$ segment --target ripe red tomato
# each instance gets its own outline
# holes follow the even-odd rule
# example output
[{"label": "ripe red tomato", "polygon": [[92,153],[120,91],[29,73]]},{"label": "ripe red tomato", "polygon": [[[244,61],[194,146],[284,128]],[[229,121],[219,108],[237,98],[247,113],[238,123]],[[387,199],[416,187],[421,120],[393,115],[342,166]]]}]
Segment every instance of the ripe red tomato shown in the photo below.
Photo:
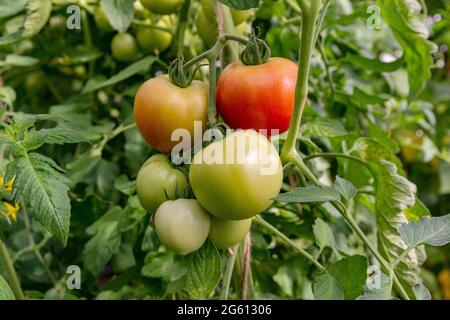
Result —
[{"label": "ripe red tomato", "polygon": [[218,81],[217,94],[217,106],[220,113],[225,122],[231,127],[235,129],[267,129],[269,135],[271,129],[277,129],[282,133],[288,129],[292,114],[295,95],[295,90],[298,66],[292,61],[282,58],[270,58],[268,62],[260,65],[244,65],[241,61],[237,61],[227,66],[220,76]]}]

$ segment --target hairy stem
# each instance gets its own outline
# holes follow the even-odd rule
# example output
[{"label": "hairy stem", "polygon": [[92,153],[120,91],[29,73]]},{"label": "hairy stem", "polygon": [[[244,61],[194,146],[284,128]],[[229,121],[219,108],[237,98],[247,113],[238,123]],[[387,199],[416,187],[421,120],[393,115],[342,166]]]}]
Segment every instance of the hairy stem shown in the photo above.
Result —
[{"label": "hairy stem", "polygon": [[18,277],[13,265],[7,248],[4,243],[0,240],[0,257],[2,260],[7,274],[13,291],[16,298],[16,299],[21,300],[25,299]]},{"label": "hairy stem", "polygon": [[220,299],[223,300],[227,300],[230,286],[231,279],[237,255],[238,255],[239,244],[235,245],[232,249],[233,254],[228,255],[227,263],[225,268],[225,272],[223,280],[222,291],[221,289]]}]

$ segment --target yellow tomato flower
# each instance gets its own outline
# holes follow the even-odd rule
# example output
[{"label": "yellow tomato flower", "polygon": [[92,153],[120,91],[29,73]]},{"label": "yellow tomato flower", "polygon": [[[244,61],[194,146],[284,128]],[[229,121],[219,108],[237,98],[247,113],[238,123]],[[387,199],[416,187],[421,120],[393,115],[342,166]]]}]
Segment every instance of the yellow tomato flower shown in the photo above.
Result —
[{"label": "yellow tomato flower", "polygon": [[12,190],[13,184],[15,177],[14,177],[9,181],[5,183],[4,182],[3,176],[0,176],[0,187],[2,187],[4,191],[10,193]]},{"label": "yellow tomato flower", "polygon": [[20,209],[19,205],[16,203],[14,206],[7,202],[3,202],[4,206],[6,207],[8,216],[13,220],[16,221],[16,215],[17,213]]},{"label": "yellow tomato flower", "polygon": [[438,276],[438,280],[442,288],[443,292],[443,296],[445,300],[450,300],[450,269],[443,269]]}]

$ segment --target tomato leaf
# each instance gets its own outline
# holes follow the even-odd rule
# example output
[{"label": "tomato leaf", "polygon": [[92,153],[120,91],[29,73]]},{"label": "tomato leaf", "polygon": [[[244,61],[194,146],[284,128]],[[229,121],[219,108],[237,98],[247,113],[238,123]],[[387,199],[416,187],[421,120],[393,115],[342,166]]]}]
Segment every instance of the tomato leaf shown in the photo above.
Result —
[{"label": "tomato leaf", "polygon": [[[52,8],[52,0],[28,0],[26,4],[26,16],[25,21],[22,27],[17,31],[11,34],[0,37],[0,46],[10,45],[19,41],[25,38],[30,38],[37,34],[46,24],[50,16]],[[18,6],[13,12],[18,10]]]},{"label": "tomato leaf", "polygon": [[149,68],[150,68],[156,59],[157,58],[153,56],[149,56],[136,62],[122,70],[117,74],[107,80],[99,82],[92,80],[88,82],[81,92],[84,94],[89,93],[100,89],[109,86],[113,85]]},{"label": "tomato leaf", "polygon": [[5,279],[0,275],[0,300],[15,300],[15,297],[9,285]]},{"label": "tomato leaf", "polygon": [[334,184],[334,188],[347,200],[349,200],[356,196],[357,192],[357,190],[350,181],[347,180],[336,175],[336,179]]},{"label": "tomato leaf", "polygon": [[0,66],[16,66],[21,67],[32,66],[38,63],[40,61],[36,58],[28,56],[24,56],[13,54],[8,54],[3,61],[0,61]]},{"label": "tomato leaf", "polygon": [[[377,186],[375,195],[376,197],[376,220],[378,231],[377,233],[378,247],[384,258],[391,262],[398,258],[401,253],[408,247],[399,234],[398,229],[401,225],[408,222],[404,213],[405,210],[413,206],[415,201],[416,186],[411,182],[397,173],[397,169],[394,164],[384,160],[370,162],[375,174],[375,178]],[[396,269],[401,279],[412,285],[418,283],[419,266],[421,263],[420,251],[415,250],[402,260]]]},{"label": "tomato leaf", "polygon": [[358,255],[354,255],[340,260],[335,263],[329,268],[329,272],[333,277],[342,287],[344,291],[344,295],[346,300],[352,300],[357,298],[363,291],[364,286],[366,282],[367,276],[367,260],[365,257]]},{"label": "tomato leaf", "polygon": [[295,188],[293,191],[281,194],[274,198],[275,201],[293,203],[303,203],[318,202],[339,201],[340,197],[339,193],[333,188],[323,186],[325,187],[303,187]]},{"label": "tomato leaf", "polygon": [[25,154],[24,154],[8,164],[5,176],[5,180],[9,181],[15,176],[13,191],[14,197],[17,201],[23,201],[28,211],[32,215],[64,245],[66,245],[68,236],[70,221],[70,200],[68,194],[68,190],[69,180],[62,173],[63,170],[51,159],[37,153]]},{"label": "tomato leaf", "polygon": [[344,127],[341,122],[336,119],[332,119],[323,117],[315,117],[312,121],[308,122],[302,127],[302,131],[304,135],[319,137],[323,137],[334,138],[346,136],[349,134]]},{"label": "tomato leaf", "polygon": [[420,10],[422,9],[418,0],[378,0],[378,5],[381,9],[382,16],[389,26],[404,52],[404,59],[407,66],[410,91],[410,95],[414,97],[418,95],[425,85],[431,76],[431,67],[433,63],[432,52],[434,49],[431,42],[427,41],[428,34],[428,30]]},{"label": "tomato leaf", "polygon": [[243,10],[260,7],[260,0],[219,0],[219,1],[228,6],[239,10]]},{"label": "tomato leaf", "polygon": [[23,10],[24,10],[27,2],[27,0],[3,0],[0,4],[0,18],[5,18],[16,15],[17,14]]},{"label": "tomato leaf", "polygon": [[402,224],[398,229],[401,237],[410,248],[413,248],[422,244],[426,244],[434,246],[443,246],[450,242],[450,215],[439,217],[423,218],[417,222],[411,222]]},{"label": "tomato leaf", "polygon": [[332,231],[328,224],[323,221],[322,219],[318,218],[317,218],[313,226],[313,231],[315,239],[315,241],[319,248],[322,250],[326,247],[334,248],[335,244],[335,239]]},{"label": "tomato leaf", "polygon": [[213,244],[208,240],[199,250],[191,254],[187,257],[188,261],[188,270],[186,282],[186,286],[189,296],[193,299],[204,299],[209,297],[217,285],[221,277],[222,264],[220,254]]},{"label": "tomato leaf", "polygon": [[116,206],[111,209],[104,215],[86,230],[89,235],[94,235],[86,244],[82,254],[85,268],[96,276],[100,274],[106,264],[114,254],[118,253],[122,240],[119,225],[120,220],[124,215],[124,210],[121,208]]},{"label": "tomato leaf", "polygon": [[104,9],[106,15],[112,27],[116,30],[120,32],[125,32],[131,24],[134,15],[133,6],[133,1],[125,0],[101,0],[101,4]]},{"label": "tomato leaf", "polygon": [[316,278],[313,283],[313,293],[316,300],[344,300],[344,291],[341,285],[331,276],[329,272],[323,270]]},{"label": "tomato leaf", "polygon": [[414,285],[412,289],[413,289],[416,299],[417,300],[431,300],[432,298],[431,294],[428,288],[422,283]]}]

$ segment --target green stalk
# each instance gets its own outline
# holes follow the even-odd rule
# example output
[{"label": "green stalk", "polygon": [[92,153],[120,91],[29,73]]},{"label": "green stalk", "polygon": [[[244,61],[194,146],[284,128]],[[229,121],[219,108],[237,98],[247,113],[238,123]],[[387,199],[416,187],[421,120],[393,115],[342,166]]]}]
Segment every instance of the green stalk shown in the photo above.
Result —
[{"label": "green stalk", "polygon": [[233,254],[228,256],[227,263],[225,268],[225,272],[223,280],[223,284],[220,296],[221,301],[222,300],[227,300],[228,296],[231,279],[233,272],[235,262],[238,254],[239,244],[237,244],[232,248]]},{"label": "green stalk", "polygon": [[13,265],[7,248],[4,243],[0,240],[0,257],[2,258],[6,272],[8,276],[12,289],[17,300],[24,300],[25,298],[16,272]]},{"label": "green stalk", "polygon": [[216,76],[217,78],[216,69],[217,51],[210,55],[208,59],[209,61],[209,84],[208,107],[208,127],[211,128],[215,126],[217,121],[216,120],[217,116],[216,103]]},{"label": "green stalk", "polygon": [[257,216],[252,220],[256,223],[271,233],[278,237],[282,240],[288,245],[297,251],[312,263],[320,270],[324,270],[325,268],[311,255],[303,249],[301,248],[285,235],[276,228],[266,221],[259,216]]},{"label": "green stalk", "polygon": [[[223,24],[224,22],[223,29],[224,33],[232,34],[233,35],[236,33],[231,13],[230,8],[222,4],[219,4],[221,7],[223,19]],[[239,55],[237,46],[234,44],[229,43],[224,47],[225,51],[224,58],[226,59],[222,59],[225,64],[221,67],[223,68],[228,64],[239,59]]]},{"label": "green stalk", "polygon": [[183,51],[183,46],[185,31],[188,24],[189,17],[189,13],[191,6],[191,0],[186,0],[181,7],[179,15],[179,18],[177,27],[175,31],[174,38],[175,42],[174,40],[171,50],[172,55],[182,55]]},{"label": "green stalk", "polygon": [[308,91],[308,83],[311,57],[314,46],[316,22],[321,8],[322,0],[313,0],[309,1],[301,1],[300,5],[302,10],[302,15],[303,19],[300,37],[299,56],[299,71],[297,77],[297,82],[295,94],[294,108],[287,139],[281,151],[281,158],[284,164],[289,162],[290,154],[296,153],[295,145],[297,137],[299,133],[300,125],[302,116],[306,102]]}]

